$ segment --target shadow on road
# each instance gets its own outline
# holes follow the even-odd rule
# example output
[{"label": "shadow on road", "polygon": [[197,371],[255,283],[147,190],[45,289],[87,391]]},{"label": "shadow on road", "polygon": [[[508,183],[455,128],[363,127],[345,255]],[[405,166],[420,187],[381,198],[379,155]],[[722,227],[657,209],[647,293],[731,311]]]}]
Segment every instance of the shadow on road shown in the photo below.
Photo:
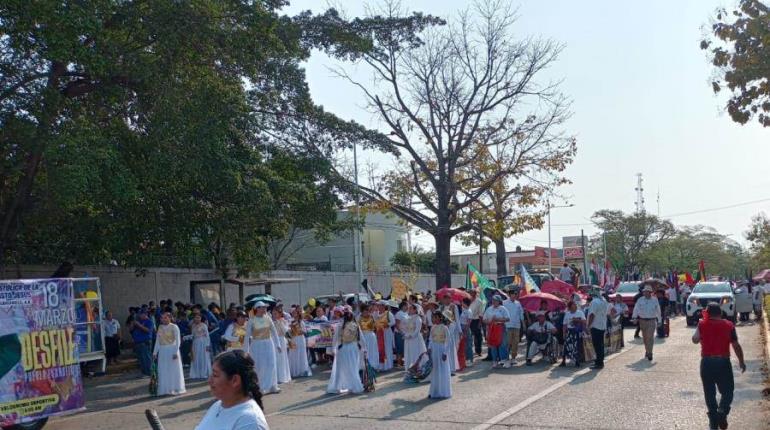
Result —
[{"label": "shadow on road", "polygon": [[630,369],[638,372],[647,370],[652,368],[656,366],[657,362],[651,362],[645,358],[641,358],[636,362],[626,365],[626,368]]}]

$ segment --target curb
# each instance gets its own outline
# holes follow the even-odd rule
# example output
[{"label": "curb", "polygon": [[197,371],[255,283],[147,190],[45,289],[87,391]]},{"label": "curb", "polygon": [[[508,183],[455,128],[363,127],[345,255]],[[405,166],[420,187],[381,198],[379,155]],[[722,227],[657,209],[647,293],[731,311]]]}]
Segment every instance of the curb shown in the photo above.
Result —
[{"label": "curb", "polygon": [[765,354],[765,363],[768,375],[770,372],[770,316],[766,313],[763,317],[762,321],[763,321],[764,332]]}]

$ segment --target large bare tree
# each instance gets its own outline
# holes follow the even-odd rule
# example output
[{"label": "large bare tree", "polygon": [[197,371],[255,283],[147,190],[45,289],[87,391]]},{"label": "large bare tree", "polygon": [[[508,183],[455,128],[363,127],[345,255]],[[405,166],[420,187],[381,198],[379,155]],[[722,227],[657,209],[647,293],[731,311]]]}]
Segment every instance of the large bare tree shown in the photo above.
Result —
[{"label": "large bare tree", "polygon": [[[386,207],[400,217],[434,237],[436,249],[436,287],[450,284],[450,244],[453,237],[471,230],[474,225],[463,221],[487,192],[507,176],[524,174],[529,167],[521,159],[546,155],[551,149],[574,151],[574,141],[550,139],[549,119],[564,114],[565,102],[557,83],[535,80],[558,56],[561,46],[551,41],[528,38],[519,41],[511,35],[516,16],[502,0],[478,4],[471,12],[462,13],[450,25],[429,27],[418,37],[404,37],[384,26],[374,35],[375,48],[358,60],[373,70],[373,84],[364,83],[340,69],[339,74],[358,86],[365,96],[371,109],[389,132],[390,151],[395,157],[396,168],[388,173],[378,187],[359,187],[359,192],[369,201]],[[502,144],[519,156],[501,157],[506,162],[481,181],[467,171],[479,158],[478,146],[497,146]],[[405,15],[396,2],[385,3],[383,15],[393,18]],[[521,138],[537,128],[543,139]]]}]

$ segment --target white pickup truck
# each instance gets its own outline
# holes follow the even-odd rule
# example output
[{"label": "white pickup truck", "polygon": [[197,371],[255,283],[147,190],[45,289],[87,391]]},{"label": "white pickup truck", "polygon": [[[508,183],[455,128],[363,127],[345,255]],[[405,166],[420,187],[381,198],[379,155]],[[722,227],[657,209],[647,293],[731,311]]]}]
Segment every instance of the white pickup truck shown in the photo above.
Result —
[{"label": "white pickup truck", "polygon": [[701,311],[705,308],[712,302],[719,303],[723,312],[723,316],[735,322],[736,318],[735,296],[730,282],[699,282],[694,288],[686,303],[686,320],[688,326],[696,325],[701,316]]}]

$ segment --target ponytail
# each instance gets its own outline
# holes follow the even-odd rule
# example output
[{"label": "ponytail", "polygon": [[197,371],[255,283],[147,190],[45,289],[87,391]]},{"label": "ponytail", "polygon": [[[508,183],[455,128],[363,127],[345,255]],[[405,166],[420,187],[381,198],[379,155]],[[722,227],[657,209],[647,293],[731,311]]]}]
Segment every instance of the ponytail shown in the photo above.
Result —
[{"label": "ponytail", "polygon": [[247,353],[241,350],[231,350],[218,355],[214,360],[228,377],[231,378],[236,375],[240,376],[241,382],[241,387],[243,394],[250,397],[263,409],[262,397],[255,368],[255,363],[252,357]]}]

